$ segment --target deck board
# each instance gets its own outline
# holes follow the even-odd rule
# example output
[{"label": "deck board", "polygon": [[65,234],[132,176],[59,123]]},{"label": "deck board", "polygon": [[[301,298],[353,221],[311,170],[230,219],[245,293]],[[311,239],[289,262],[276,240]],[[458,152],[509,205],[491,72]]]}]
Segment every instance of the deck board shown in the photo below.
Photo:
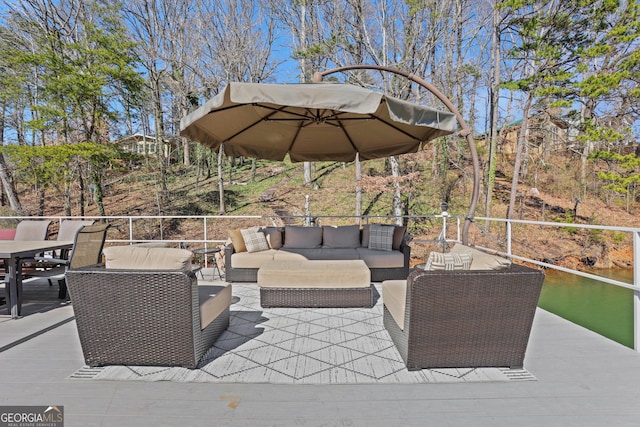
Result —
[{"label": "deck board", "polygon": [[[0,405],[65,405],[65,426],[249,426],[423,426],[427,425],[474,426],[640,426],[640,413],[637,409],[637,392],[640,382],[640,354],[632,350],[538,308],[524,367],[537,377],[537,381],[504,383],[382,385],[281,385],[259,384],[206,384],[158,382],[90,381],[69,380],[68,376],[84,364],[74,321],[65,324],[0,353],[0,376],[3,386],[0,392]],[[0,346],[19,336],[58,322],[72,315],[72,307],[64,306],[14,320],[0,319]]]}]

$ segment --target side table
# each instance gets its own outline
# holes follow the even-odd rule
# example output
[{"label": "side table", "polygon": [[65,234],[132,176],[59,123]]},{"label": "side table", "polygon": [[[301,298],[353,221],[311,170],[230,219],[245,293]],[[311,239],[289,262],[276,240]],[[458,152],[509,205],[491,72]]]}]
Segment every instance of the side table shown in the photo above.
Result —
[{"label": "side table", "polygon": [[[212,278],[215,279],[216,272],[221,281],[223,279],[223,275],[219,267],[216,259],[214,255],[217,253],[221,252],[221,249],[217,247],[206,247],[204,248],[199,248],[192,251],[194,254],[198,254],[202,255],[205,259],[205,264],[207,264],[206,256],[210,256],[211,264],[213,271]],[[202,269],[199,269],[200,276],[204,279]]]}]

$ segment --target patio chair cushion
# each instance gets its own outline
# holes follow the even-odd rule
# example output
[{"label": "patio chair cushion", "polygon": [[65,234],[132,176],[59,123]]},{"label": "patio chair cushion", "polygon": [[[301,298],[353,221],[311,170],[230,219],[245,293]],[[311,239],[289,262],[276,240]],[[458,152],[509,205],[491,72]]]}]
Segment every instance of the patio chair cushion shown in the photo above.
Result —
[{"label": "patio chair cushion", "polygon": [[257,228],[251,228],[247,229],[242,229],[241,232],[248,253],[265,251],[270,249],[269,245],[266,238],[265,234]]},{"label": "patio chair cushion", "polygon": [[322,240],[323,247],[330,248],[356,248],[360,246],[360,227],[357,225],[352,225],[348,226],[322,226],[323,233]]},{"label": "patio chair cushion", "polygon": [[191,267],[193,254],[189,250],[173,248],[153,248],[128,245],[126,246],[113,246],[103,249],[103,253],[105,257],[105,268],[110,269],[151,270],[176,270],[191,271]]},{"label": "patio chair cushion", "polygon": [[498,256],[492,255],[474,248],[461,244],[457,244],[451,249],[450,253],[456,253],[458,254],[463,253],[470,254],[473,259],[471,265],[470,270],[498,270],[510,268],[511,264],[510,260]]},{"label": "patio chair cushion", "polygon": [[370,226],[369,235],[369,244],[368,248],[373,250],[392,251],[393,245],[393,241],[394,227],[375,224]]},{"label": "patio chair cushion", "polygon": [[431,252],[427,261],[424,269],[433,271],[436,270],[469,270],[471,266],[473,258],[469,253],[451,253]]},{"label": "patio chair cushion", "polygon": [[233,245],[235,253],[236,252],[245,252],[247,251],[245,243],[240,229],[232,229],[234,230],[229,230],[229,236]]},{"label": "patio chair cushion", "polygon": [[315,248],[320,248],[322,244],[322,237],[323,229],[319,227],[286,226],[284,235],[285,237],[283,248],[304,248],[308,249]]},{"label": "patio chair cushion", "polygon": [[223,285],[219,282],[214,282],[202,280],[198,282],[199,305],[200,313],[201,329],[203,329],[219,316],[230,306],[232,297],[231,286]]},{"label": "patio chair cushion", "polygon": [[404,326],[406,305],[407,280],[387,280],[382,283],[382,298],[384,305],[387,309],[400,328],[400,329],[404,330]]}]

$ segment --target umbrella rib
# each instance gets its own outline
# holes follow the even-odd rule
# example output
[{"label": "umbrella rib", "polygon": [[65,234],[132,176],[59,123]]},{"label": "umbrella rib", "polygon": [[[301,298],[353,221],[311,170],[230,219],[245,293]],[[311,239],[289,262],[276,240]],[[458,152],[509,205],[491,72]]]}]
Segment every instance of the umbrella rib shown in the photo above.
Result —
[{"label": "umbrella rib", "polygon": [[411,138],[418,142],[421,142],[421,140],[413,135],[385,120],[372,114],[370,116],[371,118],[381,122],[386,125],[403,134],[406,136]]},{"label": "umbrella rib", "polygon": [[267,120],[273,115],[286,108],[286,106],[282,106],[281,108],[277,109],[273,108],[271,113],[266,116],[261,118],[229,137],[224,140],[223,143],[227,142],[231,140],[255,126],[261,122]]}]

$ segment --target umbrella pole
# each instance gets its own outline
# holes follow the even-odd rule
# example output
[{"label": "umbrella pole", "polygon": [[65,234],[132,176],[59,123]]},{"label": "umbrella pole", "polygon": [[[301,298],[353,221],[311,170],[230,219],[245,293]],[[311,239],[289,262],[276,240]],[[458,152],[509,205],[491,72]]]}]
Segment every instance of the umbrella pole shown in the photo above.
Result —
[{"label": "umbrella pole", "polygon": [[354,65],[350,66],[340,67],[321,72],[314,73],[313,82],[321,82],[324,76],[334,73],[357,69],[370,69],[394,73],[404,77],[420,85],[429,91],[439,99],[456,117],[459,124],[462,129],[459,134],[467,140],[472,160],[474,179],[474,183],[469,211],[465,217],[465,222],[463,227],[461,239],[463,244],[468,244],[468,232],[475,213],[479,198],[480,186],[480,173],[479,160],[475,144],[469,127],[458,110],[448,98],[435,87],[423,79],[412,74],[388,67],[373,65]]}]

